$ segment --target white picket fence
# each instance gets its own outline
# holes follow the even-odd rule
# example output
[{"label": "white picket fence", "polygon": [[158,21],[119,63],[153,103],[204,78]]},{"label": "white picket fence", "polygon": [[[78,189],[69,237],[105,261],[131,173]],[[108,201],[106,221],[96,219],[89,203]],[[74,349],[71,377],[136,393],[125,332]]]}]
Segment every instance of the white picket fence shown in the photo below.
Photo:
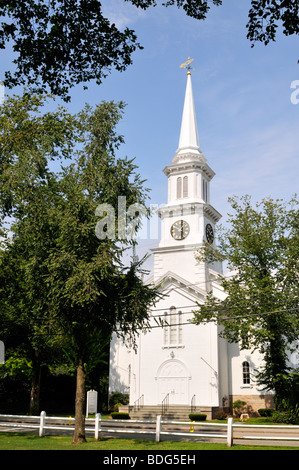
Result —
[{"label": "white picket fence", "polygon": [[[96,414],[95,418],[85,418],[86,424],[85,429],[87,433],[92,433],[97,441],[104,434],[118,434],[151,435],[155,436],[156,442],[160,442],[163,436],[180,436],[184,441],[184,437],[189,440],[193,438],[215,439],[222,439],[226,441],[228,447],[232,447],[234,439],[278,441],[299,441],[299,426],[281,425],[249,425],[241,423],[235,423],[232,418],[228,418],[227,423],[215,423],[180,421],[171,421],[163,420],[161,415],[157,415],[156,420],[120,420],[102,419],[100,414]],[[37,429],[40,437],[44,436],[47,430],[53,430],[63,432],[74,431],[74,418],[70,417],[57,417],[47,416],[44,410],[39,416],[8,415],[0,414],[0,430],[9,430],[21,428],[26,429]],[[251,434],[252,429],[262,430],[264,434]],[[234,430],[242,427],[242,433],[236,435]],[[195,429],[199,427],[208,430],[205,432],[199,432]],[[269,430],[275,430],[276,435],[269,435]],[[280,431],[281,435],[276,434]]]}]

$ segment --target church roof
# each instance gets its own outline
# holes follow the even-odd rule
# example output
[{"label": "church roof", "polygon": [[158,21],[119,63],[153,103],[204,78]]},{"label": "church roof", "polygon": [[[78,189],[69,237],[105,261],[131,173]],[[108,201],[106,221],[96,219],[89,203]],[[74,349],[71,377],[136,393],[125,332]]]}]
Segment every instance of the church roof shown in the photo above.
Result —
[{"label": "church roof", "polygon": [[181,124],[181,128],[179,142],[179,146],[176,152],[176,154],[173,160],[174,163],[179,163],[185,161],[188,154],[189,159],[204,162],[206,161],[200,148],[199,141],[197,123],[194,101],[191,78],[191,72],[187,71],[187,81],[183,111]]},{"label": "church roof", "polygon": [[[206,295],[206,290],[200,286],[195,283],[192,283],[171,271],[168,271],[155,281],[154,283],[156,287],[159,287],[160,291],[165,294],[169,294],[169,292],[173,290],[175,286],[183,291],[188,292],[190,296],[193,296],[196,301],[200,299],[204,299]],[[152,283],[154,279],[152,279],[147,282]]]}]

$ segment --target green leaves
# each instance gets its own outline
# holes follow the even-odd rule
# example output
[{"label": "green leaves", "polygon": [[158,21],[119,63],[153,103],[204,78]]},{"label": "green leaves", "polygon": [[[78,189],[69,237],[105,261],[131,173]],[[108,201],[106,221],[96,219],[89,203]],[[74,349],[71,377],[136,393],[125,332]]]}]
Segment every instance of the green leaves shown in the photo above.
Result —
[{"label": "green leaves", "polygon": [[[16,68],[16,72],[5,71],[5,85],[10,88],[17,85],[28,85],[33,92],[43,92],[47,90],[67,101],[70,101],[69,89],[78,84],[83,83],[85,87],[90,80],[94,80],[99,85],[114,67],[117,71],[124,71],[132,62],[132,54],[138,49],[142,49],[133,30],[128,28],[121,31],[102,14],[101,2],[97,0],[75,0],[71,2],[62,0],[43,1],[9,0],[0,4],[0,14],[3,18],[2,27],[0,31],[0,48],[4,49],[8,42],[12,43],[14,52],[18,55],[14,61]],[[178,7],[182,7],[188,16],[198,19],[204,19],[210,7],[208,1],[199,2],[192,0],[169,0],[161,4],[168,6],[176,3]],[[156,0],[130,0],[132,4],[145,10],[157,4]],[[212,0],[214,5],[220,5],[222,0]]]},{"label": "green leaves", "polygon": [[[122,72],[132,62],[131,55],[139,47],[134,31],[126,28],[122,33],[102,15],[101,1],[94,1],[78,0],[71,2],[67,2],[60,0],[54,0],[49,2],[8,1],[0,7],[0,14],[5,18],[0,35],[0,48],[5,48],[7,42],[12,40],[14,51],[18,53],[16,60],[17,70],[13,75],[10,71],[5,73],[5,85],[9,87],[27,84],[33,91],[44,92],[48,86],[52,93],[69,101],[68,90],[76,84],[86,83],[94,78],[99,85],[113,67]],[[11,20],[11,25],[7,19]]]},{"label": "green leaves", "polygon": [[[149,304],[154,301],[156,291],[140,282],[140,265],[124,268],[120,261],[123,251],[133,241],[119,238],[99,240],[96,236],[95,229],[97,221],[96,208],[100,203],[105,202],[115,208],[116,220],[119,216],[117,208],[119,195],[125,198],[123,223],[130,223],[132,216],[126,216],[126,212],[131,204],[146,204],[147,192],[132,160],[115,157],[124,138],[116,132],[116,127],[123,113],[124,103],[104,102],[94,108],[87,106],[76,116],[70,115],[62,108],[50,113],[41,113],[46,97],[27,94],[8,100],[0,111],[0,144],[2,163],[0,202],[3,216],[11,215],[15,218],[9,228],[12,234],[12,241],[7,240],[2,259],[6,271],[10,270],[10,277],[6,277],[2,301],[10,290],[8,301],[16,315],[21,314],[34,347],[42,348],[43,344],[38,345],[37,339],[42,331],[41,319],[54,321],[57,331],[63,331],[65,336],[77,344],[77,351],[84,351],[84,356],[88,357],[86,350],[90,331],[104,331],[108,336],[121,326],[124,331],[133,335],[147,321]],[[50,170],[51,160],[57,157],[61,166],[56,172]],[[13,265],[16,275],[13,279]],[[25,305],[26,313],[21,312]]]},{"label": "green leaves", "polygon": [[[66,101],[70,101],[69,90],[74,86],[82,83],[85,89],[89,81],[94,80],[99,85],[112,69],[123,71],[132,63],[132,55],[138,49],[142,49],[134,31],[128,28],[121,31],[103,15],[100,0],[75,0],[71,1],[57,0],[46,1],[8,0],[0,3],[0,15],[2,19],[0,34],[0,48],[4,49],[10,41],[16,57],[13,61],[16,67],[15,72],[5,71],[5,85],[9,88],[19,85],[26,85],[34,92],[44,92],[48,90]],[[298,0],[252,0],[247,27],[248,31],[247,37],[253,44],[258,40],[266,44],[275,40],[278,26],[282,22],[284,35],[298,34],[299,28]],[[166,7],[174,5],[184,10],[187,15],[198,20],[205,20],[212,5],[218,6],[222,5],[222,0],[166,0],[161,2]],[[129,1],[138,8],[145,10],[158,4],[158,0],[123,0]]]},{"label": "green leaves", "polygon": [[252,48],[257,40],[267,45],[271,41],[275,41],[276,37],[276,33],[280,22],[283,28],[283,32],[286,36],[299,33],[299,13],[297,0],[258,0],[254,1],[252,0],[249,12],[249,20],[247,25],[248,31],[247,37],[249,38],[252,43]]},{"label": "green leaves", "polygon": [[50,160],[70,158],[79,138],[78,131],[78,124],[75,117],[71,116],[64,108],[59,107],[57,111],[42,113],[42,108],[50,97],[41,95],[30,95],[26,92],[20,97],[14,96],[6,99],[0,108],[0,179],[1,183],[0,210],[2,217],[14,214],[16,210],[22,211],[28,202],[33,202],[33,193],[51,182]]},{"label": "green leaves", "polygon": [[199,306],[199,310],[195,315],[195,322],[216,321],[223,326],[222,335],[232,342],[239,342],[242,349],[257,349],[264,354],[266,362],[266,373],[259,376],[269,389],[275,384],[274,379],[277,373],[287,370],[287,350],[295,346],[299,331],[299,271],[298,267],[299,253],[299,220],[298,201],[296,196],[288,203],[281,200],[265,199],[253,205],[249,196],[240,198],[232,197],[230,201],[234,213],[228,216],[228,228],[223,227],[218,234],[219,243],[217,251],[212,251],[210,247],[205,247],[200,254],[200,259],[210,262],[221,259],[225,260],[232,271],[226,276],[222,276],[220,281],[227,296],[224,302],[217,300],[210,292],[205,305]]},{"label": "green leaves", "polygon": [[167,0],[165,4],[167,6],[177,4],[178,8],[183,8],[187,15],[196,19],[201,20],[206,19],[207,14],[210,9],[210,4],[212,3],[217,6],[222,5],[222,0],[212,0],[212,2],[207,0],[203,0],[199,2],[195,0]]}]

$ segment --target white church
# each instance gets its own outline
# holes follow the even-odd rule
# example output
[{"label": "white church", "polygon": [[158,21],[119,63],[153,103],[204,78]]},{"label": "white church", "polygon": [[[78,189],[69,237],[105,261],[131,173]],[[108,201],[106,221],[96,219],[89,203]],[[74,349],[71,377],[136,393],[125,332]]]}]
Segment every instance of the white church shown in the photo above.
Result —
[{"label": "white church", "polygon": [[[219,326],[214,323],[195,325],[190,322],[198,303],[204,303],[209,290],[219,299],[224,299],[225,295],[218,281],[218,276],[222,271],[222,265],[212,267],[197,261],[195,255],[204,240],[214,245],[214,228],[222,216],[210,203],[214,173],[200,149],[190,70],[187,73],[187,81],[178,148],[171,164],[163,169],[168,185],[168,201],[158,213],[161,220],[161,239],[159,245],[152,250],[154,261],[152,276],[147,282],[159,285],[164,296],[151,312],[153,329],[146,333],[141,333],[137,340],[137,351],[132,350],[117,337],[113,336],[110,349],[109,395],[117,391],[129,394],[129,410],[131,415],[142,412],[143,416],[166,413],[187,418],[191,410],[207,414],[207,419],[213,418],[218,410],[231,408],[233,402],[239,399],[245,401],[253,411],[273,406],[271,394],[265,395],[259,390],[255,382],[255,368],[261,364],[261,357],[256,353],[239,349],[238,344],[231,344],[219,336]],[[154,320],[160,318],[167,326],[161,327]]]}]

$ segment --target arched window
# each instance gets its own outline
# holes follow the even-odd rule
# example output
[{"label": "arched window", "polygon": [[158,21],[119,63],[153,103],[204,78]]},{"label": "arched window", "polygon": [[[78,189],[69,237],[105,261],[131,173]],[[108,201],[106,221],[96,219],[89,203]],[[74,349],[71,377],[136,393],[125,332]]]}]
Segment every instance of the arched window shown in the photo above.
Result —
[{"label": "arched window", "polygon": [[244,385],[246,385],[250,384],[250,367],[248,361],[244,361],[242,364],[243,382]]},{"label": "arched window", "polygon": [[182,311],[177,312],[176,307],[172,306],[169,310],[169,312],[164,312],[164,327],[163,325],[164,333],[164,346],[171,346],[178,345],[182,344]]},{"label": "arched window", "polygon": [[178,344],[182,344],[182,313],[183,312],[179,311],[177,317],[178,324],[177,328],[177,332],[178,336],[177,335],[178,340]]},{"label": "arched window", "polygon": [[177,179],[177,199],[180,199],[182,196],[182,178],[180,177],[178,178]]},{"label": "arched window", "polygon": [[169,341],[169,329],[167,325],[168,325],[168,313],[166,312],[164,312],[164,320],[163,318],[164,324],[163,328],[164,332],[164,345],[167,345]]},{"label": "arched window", "polygon": [[188,197],[188,177],[186,176],[184,176],[183,181],[183,196],[184,198]]},{"label": "arched window", "polygon": [[175,307],[171,307],[170,310],[169,320],[170,330],[170,336],[169,340],[170,344],[176,344],[177,342],[177,323],[176,325],[177,320],[176,309]]}]

